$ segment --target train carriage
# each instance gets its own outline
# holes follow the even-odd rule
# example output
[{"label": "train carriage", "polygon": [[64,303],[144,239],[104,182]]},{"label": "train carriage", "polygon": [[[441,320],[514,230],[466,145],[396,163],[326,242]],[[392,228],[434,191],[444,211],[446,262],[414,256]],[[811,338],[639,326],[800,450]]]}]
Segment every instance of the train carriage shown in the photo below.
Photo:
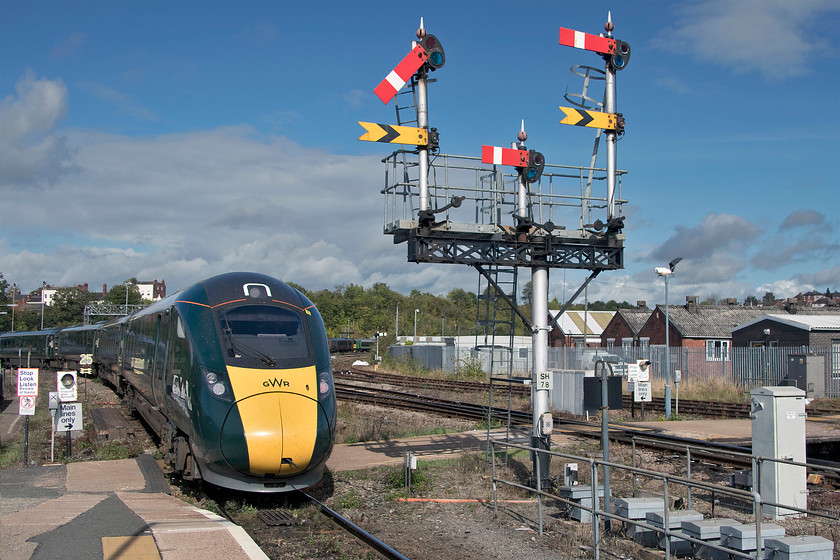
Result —
[{"label": "train carriage", "polygon": [[79,369],[79,363],[83,354],[93,355],[98,341],[98,335],[101,324],[97,324],[68,327],[60,329],[57,335],[57,347],[56,354],[60,367],[70,369]]},{"label": "train carriage", "polygon": [[53,328],[39,331],[17,331],[0,334],[0,356],[5,366],[14,367],[49,367],[58,362],[57,345],[57,338],[60,328]]}]

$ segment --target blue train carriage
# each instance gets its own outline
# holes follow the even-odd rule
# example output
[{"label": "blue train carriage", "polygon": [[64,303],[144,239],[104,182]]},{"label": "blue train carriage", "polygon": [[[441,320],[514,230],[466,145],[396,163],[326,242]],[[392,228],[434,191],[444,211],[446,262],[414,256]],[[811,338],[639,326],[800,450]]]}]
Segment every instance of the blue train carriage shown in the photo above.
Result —
[{"label": "blue train carriage", "polygon": [[30,367],[49,368],[58,364],[57,339],[59,328],[53,328],[37,331],[17,331],[0,334],[0,355],[4,367]]},{"label": "blue train carriage", "polygon": [[90,325],[81,325],[63,328],[57,333],[57,355],[59,359],[59,366],[68,369],[80,369],[80,361],[83,354],[94,355],[96,347],[98,343],[99,334],[102,323],[98,323]]},{"label": "blue train carriage", "polygon": [[127,318],[122,324],[105,325],[103,331],[111,330],[120,354],[116,365],[126,380],[129,400],[161,438],[174,471],[186,479],[202,479],[219,486],[243,491],[276,492],[305,488],[319,482],[334,443],[336,406],[327,338],[320,314],[305,296],[280,281],[264,275],[252,273],[229,273],[200,282]]},{"label": "blue train carriage", "polygon": [[123,327],[128,317],[120,317],[105,322],[99,325],[96,344],[94,348],[94,365],[98,376],[111,384],[119,395],[125,395],[126,383],[122,377],[121,356],[121,344],[123,332]]}]

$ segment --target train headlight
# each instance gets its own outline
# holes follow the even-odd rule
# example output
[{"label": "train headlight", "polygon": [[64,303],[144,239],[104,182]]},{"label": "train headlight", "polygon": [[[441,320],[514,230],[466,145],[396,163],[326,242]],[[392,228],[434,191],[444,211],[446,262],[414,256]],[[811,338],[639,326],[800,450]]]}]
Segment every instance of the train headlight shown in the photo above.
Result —
[{"label": "train headlight", "polygon": [[320,373],[319,378],[319,393],[321,396],[325,396],[331,393],[332,389],[332,376],[330,371],[325,371]]},{"label": "train headlight", "polygon": [[212,395],[218,399],[227,402],[232,402],[233,398],[232,392],[229,387],[224,378],[224,376],[216,372],[202,368],[202,374],[206,386],[211,395]]}]

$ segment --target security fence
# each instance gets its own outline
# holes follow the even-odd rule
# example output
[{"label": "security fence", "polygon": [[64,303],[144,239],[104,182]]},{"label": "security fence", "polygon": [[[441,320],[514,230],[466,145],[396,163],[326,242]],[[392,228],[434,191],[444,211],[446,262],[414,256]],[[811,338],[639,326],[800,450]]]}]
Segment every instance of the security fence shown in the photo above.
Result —
[{"label": "security fence", "polygon": [[[670,347],[671,372],[680,371],[682,383],[696,382],[700,383],[719,380],[731,383],[747,391],[758,386],[798,385],[796,379],[791,375],[792,365],[811,362],[814,367],[821,367],[826,397],[840,397],[840,343],[829,346],[819,346],[734,348],[729,346],[700,348]],[[665,380],[666,350],[664,346],[644,347],[582,348],[569,347],[549,349],[549,369],[584,369],[594,359],[619,359],[619,370],[625,371],[623,364],[642,359],[651,361],[651,380]],[[811,367],[809,374],[819,376]]]},{"label": "security fence", "polygon": [[[671,372],[680,371],[681,383],[703,383],[722,380],[746,391],[759,386],[794,385],[811,393],[792,372],[793,366],[805,365],[808,369],[809,380],[814,377],[824,384],[825,397],[840,397],[840,341],[829,346],[822,346],[733,348],[727,345],[709,345],[705,348],[670,347]],[[455,372],[470,361],[475,361],[486,373],[496,375],[530,375],[533,356],[530,337],[515,337],[514,349],[500,346],[476,348],[474,337],[445,338],[438,344],[421,344],[410,346],[392,346],[390,350],[393,356],[406,355],[430,368]],[[648,359],[651,363],[650,374],[653,381],[665,379],[666,350],[663,345],[642,347],[552,347],[548,349],[548,370],[584,370],[594,372],[594,363],[598,360],[613,361],[613,372],[626,375],[627,363]]]},{"label": "security fence", "polygon": [[[762,497],[758,491],[762,462],[776,462],[837,475],[840,469],[829,465],[809,463],[745,454],[751,463],[751,480],[757,483],[750,489],[742,489],[702,480],[691,476],[691,450],[708,451],[701,445],[685,444],[688,468],[685,476],[636,467],[634,443],[633,466],[555,451],[549,451],[506,441],[489,439],[492,470],[492,500],[494,511],[498,511],[498,486],[503,485],[526,491],[537,496],[536,523],[540,535],[544,534],[544,516],[558,517],[555,506],[567,512],[571,509],[579,514],[575,518],[582,522],[591,521],[593,557],[597,560],[601,557],[602,534],[611,530],[611,520],[622,527],[625,535],[633,536],[638,543],[664,550],[666,560],[677,555],[704,558],[744,558],[757,560],[766,557],[764,547],[770,548],[770,537],[779,534],[766,530],[771,527],[784,530],[763,520],[768,507],[776,508],[786,516],[803,514],[832,523],[840,520],[834,513],[774,502]],[[742,528],[754,527],[752,547],[691,534],[679,521],[681,517],[690,521],[703,520],[705,516],[691,508],[692,488],[696,500],[708,501],[711,508],[711,520],[731,522],[732,526]],[[649,488],[646,499],[661,503],[650,510],[658,514],[635,515],[618,505],[621,491],[613,492],[605,479],[610,468],[617,477],[621,472],[631,475],[633,482],[632,496],[636,496],[636,480],[658,481],[658,489]],[[581,489],[590,491],[589,497],[579,494],[578,499],[569,499],[569,494],[563,490],[574,487],[545,488],[542,480],[552,478],[539,472],[541,461],[532,458],[542,453],[562,462],[570,461],[590,467],[581,470]],[[530,454],[537,471],[529,482],[502,478],[497,468],[508,455],[517,452]],[[747,516],[746,523],[741,523],[727,517],[716,518],[716,507],[730,515]],[[672,506],[678,499],[689,509],[678,510]],[[728,504],[719,502],[720,497],[726,497]],[[682,515],[689,512],[696,515],[690,517]],[[720,529],[729,524],[720,523]],[[729,452],[733,457],[740,454]]]}]

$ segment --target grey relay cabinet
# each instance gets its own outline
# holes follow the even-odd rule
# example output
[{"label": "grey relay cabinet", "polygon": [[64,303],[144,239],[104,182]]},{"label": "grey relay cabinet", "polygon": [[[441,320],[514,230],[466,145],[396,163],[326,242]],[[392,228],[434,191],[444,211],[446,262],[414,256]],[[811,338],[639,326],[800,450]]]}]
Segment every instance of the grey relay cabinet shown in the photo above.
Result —
[{"label": "grey relay cabinet", "polygon": [[[765,458],[790,460],[801,463],[806,462],[805,391],[796,387],[760,387],[751,391],[752,449],[754,455]],[[762,460],[759,472],[759,491],[763,502],[769,502],[807,509],[806,467],[787,464],[771,460]],[[775,518],[800,515],[799,513],[782,507],[763,505],[762,514]]]}]

